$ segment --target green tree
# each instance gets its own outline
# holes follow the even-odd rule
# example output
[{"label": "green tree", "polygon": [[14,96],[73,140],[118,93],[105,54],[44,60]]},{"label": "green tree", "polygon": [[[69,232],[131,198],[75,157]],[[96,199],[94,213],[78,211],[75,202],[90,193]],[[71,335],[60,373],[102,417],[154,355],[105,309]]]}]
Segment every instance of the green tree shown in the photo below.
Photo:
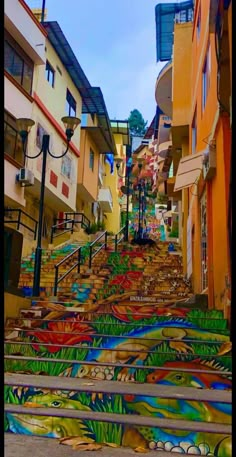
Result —
[{"label": "green tree", "polygon": [[128,119],[130,128],[130,131],[131,135],[142,136],[144,135],[147,129],[147,121],[145,122],[143,117],[139,110],[135,109],[130,112],[130,115]]}]

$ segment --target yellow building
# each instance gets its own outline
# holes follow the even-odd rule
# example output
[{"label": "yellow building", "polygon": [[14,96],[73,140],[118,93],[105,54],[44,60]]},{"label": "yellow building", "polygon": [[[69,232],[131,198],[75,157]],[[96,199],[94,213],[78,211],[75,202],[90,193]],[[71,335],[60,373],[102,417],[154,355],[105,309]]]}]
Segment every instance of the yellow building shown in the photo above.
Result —
[{"label": "yellow building", "polygon": [[230,144],[231,132],[230,128],[231,72],[230,65],[231,33],[229,25],[231,1],[220,1],[218,11],[214,7],[214,2],[207,0],[199,0],[195,2],[193,20],[185,23],[175,22],[174,27],[172,61],[167,64],[158,77],[156,85],[156,100],[163,112],[172,118],[171,134],[172,138],[173,178],[167,179],[167,192],[169,196],[177,194],[180,201],[180,214],[182,221],[182,240],[184,272],[191,279],[195,294],[207,294],[209,308],[224,309],[226,315],[229,315],[230,293],[230,259],[228,221],[230,171]]}]

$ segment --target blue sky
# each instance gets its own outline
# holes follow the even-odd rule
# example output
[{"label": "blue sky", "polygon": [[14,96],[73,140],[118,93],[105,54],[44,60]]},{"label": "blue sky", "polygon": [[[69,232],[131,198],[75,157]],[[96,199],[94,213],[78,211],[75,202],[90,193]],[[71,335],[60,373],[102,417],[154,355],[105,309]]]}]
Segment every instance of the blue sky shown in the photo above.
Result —
[{"label": "blue sky", "polygon": [[[145,120],[150,123],[155,113],[155,83],[157,75],[164,63],[156,63],[155,28],[155,6],[159,0],[46,0],[46,7],[48,11],[47,20],[56,20],[60,25],[88,79],[92,85],[101,87],[110,118],[127,119],[131,110],[135,108],[140,110]],[[43,0],[25,0],[32,6],[38,7]]]}]

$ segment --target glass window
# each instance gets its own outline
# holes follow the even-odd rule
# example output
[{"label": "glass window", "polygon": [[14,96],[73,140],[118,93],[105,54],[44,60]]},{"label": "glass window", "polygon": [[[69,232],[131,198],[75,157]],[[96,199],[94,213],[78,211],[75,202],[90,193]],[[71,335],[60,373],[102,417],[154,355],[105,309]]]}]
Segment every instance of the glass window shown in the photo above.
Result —
[{"label": "glass window", "polygon": [[192,135],[192,153],[194,153],[196,152],[197,136],[197,107],[196,107],[192,123],[192,127],[191,131]]},{"label": "glass window", "polygon": [[75,117],[76,115],[76,102],[69,90],[67,88],[66,101],[66,114],[69,116]]},{"label": "glass window", "polygon": [[69,179],[71,179],[72,171],[72,160],[69,155],[65,155],[62,159],[61,166],[61,173]]},{"label": "glass window", "polygon": [[92,149],[90,149],[89,163],[89,167],[93,172],[94,168],[94,153]]},{"label": "glass window", "polygon": [[36,145],[41,151],[42,145],[43,134],[44,135],[48,135],[48,132],[44,129],[40,123],[37,124],[36,139]]},{"label": "glass window", "polygon": [[206,56],[202,72],[202,113],[205,109],[206,103],[210,85],[210,80],[211,62],[210,49],[210,45],[208,45],[207,53]]},{"label": "glass window", "polygon": [[14,46],[14,40],[11,38],[8,40],[5,39],[4,46],[4,68],[17,82],[19,84],[30,94],[31,93],[33,76],[33,67],[34,67],[33,63],[25,54],[23,50],[16,44]]},{"label": "glass window", "polygon": [[54,86],[55,76],[55,72],[53,68],[49,62],[47,60],[46,65],[45,71],[46,75],[46,78],[49,83],[53,88]]},{"label": "glass window", "polygon": [[199,6],[199,10],[197,22],[197,38],[199,41],[201,29],[201,10]]},{"label": "glass window", "polygon": [[25,160],[22,143],[20,136],[17,130],[16,123],[15,119],[10,115],[6,112],[4,114],[4,153],[11,157],[22,166],[24,166]]}]

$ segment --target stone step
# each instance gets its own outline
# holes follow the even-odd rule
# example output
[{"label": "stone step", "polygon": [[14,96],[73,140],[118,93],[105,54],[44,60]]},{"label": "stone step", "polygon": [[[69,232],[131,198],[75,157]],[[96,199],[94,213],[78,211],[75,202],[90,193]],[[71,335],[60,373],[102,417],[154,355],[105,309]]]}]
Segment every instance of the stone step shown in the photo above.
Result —
[{"label": "stone step", "polygon": [[185,420],[179,420],[138,415],[123,414],[89,411],[77,410],[61,408],[56,408],[38,407],[33,407],[16,404],[5,404],[4,407],[5,412],[13,414],[26,414],[34,416],[41,416],[56,417],[76,419],[97,421],[102,422],[116,423],[120,424],[141,426],[146,427],[155,427],[178,431],[209,433],[213,434],[230,435],[232,434],[232,426],[227,424],[223,424]]},{"label": "stone step", "polygon": [[[4,381],[5,385],[13,386],[26,387],[31,386],[44,389],[68,391],[96,393],[128,395],[151,397],[155,397],[167,399],[180,399],[205,402],[219,402],[219,391],[211,389],[199,389],[191,387],[183,387],[169,386],[167,390],[165,385],[157,385],[151,384],[145,385],[138,383],[111,381],[104,381],[94,380],[93,383],[86,383],[83,379],[77,378],[67,378],[51,376],[14,374],[10,373],[6,373],[4,376]],[[232,391],[228,390],[225,390],[220,392],[220,403],[231,404],[232,402]]]}]

